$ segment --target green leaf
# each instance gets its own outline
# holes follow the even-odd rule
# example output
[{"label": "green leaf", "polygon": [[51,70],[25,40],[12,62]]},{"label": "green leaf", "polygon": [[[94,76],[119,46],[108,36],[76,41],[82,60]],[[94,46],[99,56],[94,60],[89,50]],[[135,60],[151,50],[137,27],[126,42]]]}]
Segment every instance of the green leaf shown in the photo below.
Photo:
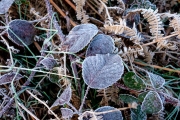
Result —
[{"label": "green leaf", "polygon": [[139,102],[143,102],[145,97],[148,92],[142,92],[144,93],[140,93],[138,96],[138,100]]},{"label": "green leaf", "polygon": [[133,72],[129,72],[125,74],[123,78],[124,84],[128,87],[135,90],[141,90],[145,88],[146,87],[142,79],[139,77]]},{"label": "green leaf", "polygon": [[146,113],[141,110],[141,106],[139,104],[137,108],[138,109],[131,109],[131,120],[147,120],[147,116]]},{"label": "green leaf", "polygon": [[120,94],[120,98],[123,102],[128,103],[138,102],[138,99],[135,97],[131,95],[125,94]]},{"label": "green leaf", "polygon": [[152,114],[157,113],[163,109],[163,104],[161,99],[158,93],[154,91],[152,91],[148,92],[148,93],[144,99],[144,100],[141,106],[142,111],[146,112],[148,114]]},{"label": "green leaf", "polygon": [[[49,80],[53,83],[58,83],[59,79],[59,75],[53,74],[50,74],[49,76]],[[57,73],[58,74],[58,70],[52,70],[53,73]]]}]

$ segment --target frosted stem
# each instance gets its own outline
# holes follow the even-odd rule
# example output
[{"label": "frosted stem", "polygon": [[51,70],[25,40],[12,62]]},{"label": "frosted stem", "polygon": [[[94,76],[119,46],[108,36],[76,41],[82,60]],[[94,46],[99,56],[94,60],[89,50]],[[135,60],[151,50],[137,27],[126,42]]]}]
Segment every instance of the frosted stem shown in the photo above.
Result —
[{"label": "frosted stem", "polygon": [[85,100],[87,96],[88,92],[90,88],[89,86],[88,86],[85,93],[83,100],[79,109],[79,112],[83,111],[82,110],[82,108],[85,102]]}]

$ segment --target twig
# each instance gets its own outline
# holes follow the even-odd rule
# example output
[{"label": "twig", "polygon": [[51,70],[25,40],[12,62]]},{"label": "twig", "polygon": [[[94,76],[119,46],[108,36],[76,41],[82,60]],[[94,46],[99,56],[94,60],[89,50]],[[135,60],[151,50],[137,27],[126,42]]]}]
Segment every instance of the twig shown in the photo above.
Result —
[{"label": "twig", "polygon": [[180,70],[175,70],[168,68],[163,67],[155,65],[152,65],[140,62],[136,61],[132,62],[134,63],[142,66],[147,66],[159,69],[172,72],[176,72],[176,73],[180,74]]},{"label": "twig", "polygon": [[9,45],[3,36],[0,37],[3,39],[3,40],[9,51],[11,63],[11,65],[14,65],[12,54],[11,49],[10,51],[10,46]]},{"label": "twig", "polygon": [[[74,77],[67,75],[66,76],[62,74],[53,73],[39,70],[35,69],[26,68],[22,68],[11,66],[13,67],[11,68],[10,69],[9,71],[13,69],[12,68],[14,69],[17,69],[24,70],[37,72],[49,74],[57,75],[65,77],[74,78]],[[0,65],[0,68],[9,68],[9,66],[4,66]],[[77,78],[75,79],[79,79],[81,78]]]},{"label": "twig", "polygon": [[97,10],[87,1],[86,0],[87,5],[96,13],[100,16],[102,20],[104,20],[103,16],[99,14]]},{"label": "twig", "polygon": [[157,40],[155,40],[151,42],[144,44],[141,46],[146,46],[159,42],[167,39],[174,36],[179,35],[177,34],[173,34],[162,38],[160,38]]},{"label": "twig", "polygon": [[[66,14],[52,1],[54,0],[50,0],[50,2],[61,15],[65,18],[66,18]],[[76,23],[70,19],[70,23],[74,26],[76,26]]]},{"label": "twig", "polygon": [[64,0],[73,8],[76,12],[76,6],[69,0]]},{"label": "twig", "polygon": [[18,102],[18,105],[22,108],[30,115],[37,120],[41,120],[38,118],[30,111],[22,104]]},{"label": "twig", "polygon": [[52,111],[48,105],[37,97],[29,91],[27,90],[25,91],[28,93],[37,100],[45,106],[46,106],[49,111],[55,116],[57,120],[60,120],[58,116]]}]

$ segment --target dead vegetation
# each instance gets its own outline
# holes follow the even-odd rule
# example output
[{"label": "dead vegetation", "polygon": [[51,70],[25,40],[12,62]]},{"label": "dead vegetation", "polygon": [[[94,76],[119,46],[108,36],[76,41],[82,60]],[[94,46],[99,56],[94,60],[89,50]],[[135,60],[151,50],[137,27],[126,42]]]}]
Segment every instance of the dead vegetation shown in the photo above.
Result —
[{"label": "dead vegetation", "polygon": [[[170,120],[178,117],[180,103],[179,98],[180,54],[180,1],[178,0],[15,0],[6,12],[0,11],[0,109],[0,119],[6,119],[43,120],[50,119],[95,120],[108,119],[116,114],[117,118],[112,118],[113,120],[122,118],[135,120],[138,118],[144,120],[149,120],[153,119],[162,120],[166,119]],[[1,0],[0,5],[6,2]],[[149,110],[148,106],[152,106]]]}]

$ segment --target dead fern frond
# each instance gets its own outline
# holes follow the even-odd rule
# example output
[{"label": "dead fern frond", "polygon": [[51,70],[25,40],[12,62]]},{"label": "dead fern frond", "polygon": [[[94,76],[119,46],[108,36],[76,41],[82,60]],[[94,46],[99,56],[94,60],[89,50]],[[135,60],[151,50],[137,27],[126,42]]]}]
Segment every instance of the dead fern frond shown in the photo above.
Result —
[{"label": "dead fern frond", "polygon": [[119,52],[119,53],[123,59],[125,61],[129,61],[129,57],[132,62],[134,61],[134,58],[138,58],[139,55],[144,56],[143,49],[141,45],[140,44],[136,44],[130,47],[128,47],[124,46],[122,51],[121,49]]},{"label": "dead fern frond", "polygon": [[133,12],[142,12],[140,13],[144,15],[142,16],[146,19],[147,19],[148,22],[150,26],[149,25],[150,31],[152,35],[151,39],[156,40],[163,37],[164,34],[161,33],[161,30],[165,30],[164,29],[162,22],[160,18],[160,14],[156,13],[158,12],[158,10],[157,8],[154,12],[154,10],[150,8],[148,9],[137,9],[130,11]]},{"label": "dead fern frond", "polygon": [[177,48],[176,44],[173,42],[169,42],[168,40],[164,40],[157,43],[157,48],[155,49],[161,50],[162,48],[166,48],[172,50],[176,50]]},{"label": "dead fern frond", "polygon": [[76,16],[79,21],[80,19],[82,23],[87,23],[89,20],[88,21],[89,17],[90,16],[86,15],[86,12],[83,8],[83,7],[85,4],[85,0],[73,0],[73,1],[76,5],[76,12],[77,12]]},{"label": "dead fern frond", "polygon": [[160,18],[159,14],[157,14],[158,10],[157,8],[155,11],[151,9],[143,9],[143,11],[141,13],[143,14],[144,18],[146,18],[150,25],[149,29],[150,27],[150,32],[151,32],[153,37],[151,38],[154,39],[163,38],[161,37],[165,34],[161,34],[161,30],[164,30],[161,19]]},{"label": "dead fern frond", "polygon": [[119,94],[119,89],[115,86],[111,86],[113,87],[109,87],[104,90],[97,90],[98,94],[97,93],[97,97],[102,97],[102,99],[100,103],[100,105],[104,106],[104,105],[108,106],[107,105],[110,105],[108,104],[110,100],[112,102],[113,102],[119,105],[121,104],[121,101],[117,98],[119,97],[118,92]]},{"label": "dead fern frond", "polygon": [[[150,26],[149,25],[150,31],[150,32],[152,35],[151,39],[153,39],[153,42],[149,43],[149,44],[153,43],[157,43],[157,48],[155,49],[161,49],[165,48],[169,49],[174,50],[177,48],[175,44],[173,42],[169,42],[168,39],[170,37],[172,36],[166,36],[166,37],[163,36],[165,35],[160,32],[164,30],[164,29],[160,16],[162,15],[158,13],[158,9],[157,8],[154,12],[154,10],[150,8],[148,9],[137,9],[130,11],[133,12],[142,12],[140,13],[144,15],[142,16],[146,19]],[[179,20],[177,20],[178,19],[180,18],[175,18],[177,19],[173,21],[172,20],[171,25],[175,29],[175,33],[172,35],[173,36],[177,34],[179,34],[180,30],[180,26],[178,26],[179,24]]]},{"label": "dead fern frond", "polygon": [[178,34],[177,38],[180,39],[180,16],[178,15],[174,15],[172,20],[171,20],[169,25],[171,25],[169,26],[174,28],[174,32],[170,33],[173,34]]},{"label": "dead fern frond", "polygon": [[152,64],[152,60],[154,56],[154,52],[151,52],[147,46],[142,46],[143,48],[144,57],[146,58],[143,60],[150,64],[151,62]]},{"label": "dead fern frond", "polygon": [[137,31],[136,27],[135,26],[135,22],[132,29],[126,25],[126,21],[125,19],[121,19],[120,17],[120,21],[119,24],[115,25],[107,24],[104,25],[105,30],[109,31],[110,32],[114,32],[116,34],[122,35],[126,37],[129,37],[131,41],[135,43],[135,44],[139,44],[141,40],[141,37]]},{"label": "dead fern frond", "polygon": [[[98,2],[99,7],[98,10],[99,14],[100,12],[101,14],[104,9],[104,6],[100,3],[102,2]],[[108,3],[108,0],[100,0],[106,4]],[[96,0],[95,1],[96,3]]]}]

